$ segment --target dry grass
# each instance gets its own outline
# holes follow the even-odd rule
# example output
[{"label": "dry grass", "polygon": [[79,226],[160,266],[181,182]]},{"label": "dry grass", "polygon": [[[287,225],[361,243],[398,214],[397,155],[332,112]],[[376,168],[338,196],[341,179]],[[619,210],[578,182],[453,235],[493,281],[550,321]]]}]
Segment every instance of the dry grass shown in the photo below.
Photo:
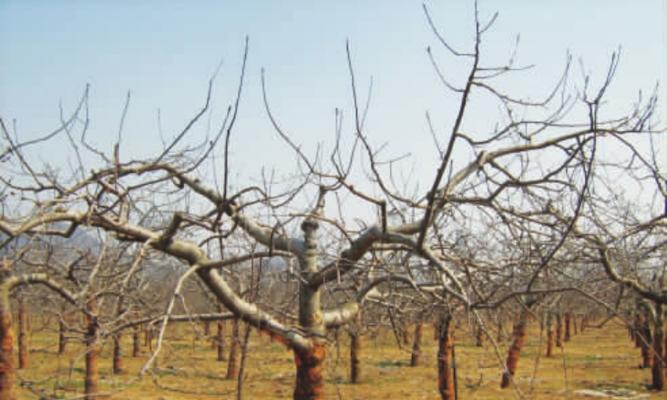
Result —
[{"label": "dry grass", "polygon": [[[518,392],[526,399],[559,399],[578,398],[572,391],[585,388],[622,387],[645,393],[651,372],[639,369],[639,352],[629,340],[625,328],[612,321],[602,329],[589,329],[573,338],[563,349],[555,348],[555,357],[548,359],[544,357],[544,339],[533,321],[528,339],[520,360],[515,389],[499,389],[500,369],[493,348],[487,343],[484,348],[475,347],[471,337],[462,331],[458,331],[457,355],[460,399],[501,399],[520,398]],[[167,345],[159,359],[159,367],[152,380],[148,375],[139,381],[131,382],[146,358],[124,358],[128,374],[117,376],[111,375],[110,346],[105,347],[100,369],[102,389],[111,391],[113,399],[211,399],[234,398],[236,382],[223,379],[227,362],[216,362],[214,350],[204,339],[194,340],[192,331],[188,326],[173,327]],[[342,342],[338,351],[335,345],[330,346],[325,371],[327,399],[438,399],[436,388],[436,345],[430,328],[424,330],[422,366],[409,367],[410,352],[397,348],[393,335],[386,333],[374,339],[364,338],[362,360],[362,383],[352,385],[348,380],[348,351],[346,335],[341,334]],[[45,395],[67,398],[80,394],[83,386],[83,354],[81,345],[70,344],[66,355],[56,356],[56,334],[45,333],[32,336],[31,366],[18,374],[26,381],[40,382],[32,387],[43,389]],[[293,354],[283,346],[252,333],[243,395],[247,399],[272,399],[291,398],[294,375]],[[25,388],[19,388],[19,399],[37,399],[38,395]],[[504,357],[508,343],[503,343],[500,348]],[[129,337],[125,337],[125,349],[130,350]],[[653,392],[651,398],[667,398]]]}]

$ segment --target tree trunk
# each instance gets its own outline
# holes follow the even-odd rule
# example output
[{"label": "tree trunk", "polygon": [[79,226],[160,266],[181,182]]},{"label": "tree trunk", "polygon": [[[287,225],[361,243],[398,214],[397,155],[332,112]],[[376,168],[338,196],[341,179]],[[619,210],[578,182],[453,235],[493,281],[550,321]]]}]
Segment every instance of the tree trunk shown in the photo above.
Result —
[{"label": "tree trunk", "polygon": [[476,347],[483,347],[484,337],[484,333],[482,329],[481,324],[477,323],[475,324],[476,328]]},{"label": "tree trunk", "polygon": [[571,337],[571,313],[567,312],[564,316],[565,322],[565,328],[564,341],[566,342],[570,341]]},{"label": "tree trunk", "polygon": [[90,313],[85,316],[87,327],[85,335],[86,354],[85,355],[85,365],[84,400],[91,400],[97,398],[99,374],[98,367],[98,357],[99,353],[98,340],[97,336],[99,327],[96,315],[97,311],[97,303],[94,297],[88,301],[87,310]]},{"label": "tree trunk", "polygon": [[653,354],[652,337],[649,320],[647,316],[642,317],[642,327],[640,335],[641,348],[642,362],[641,368],[651,368],[653,365]]},{"label": "tree trunk", "polygon": [[215,343],[217,354],[217,361],[225,361],[224,352],[224,327],[225,321],[220,319],[217,323],[217,333]]},{"label": "tree trunk", "polygon": [[13,385],[15,376],[14,365],[12,316],[9,297],[9,289],[3,285],[0,289],[0,399],[7,400],[15,400],[16,398],[13,389]]},{"label": "tree trunk", "polygon": [[59,325],[58,346],[58,354],[60,355],[64,354],[66,347],[66,334],[65,336],[66,329],[66,325],[64,319],[65,318],[64,313],[59,319]]},{"label": "tree trunk", "polygon": [[546,324],[547,334],[546,353],[546,357],[552,357],[554,340],[553,321],[553,316],[552,312],[547,314]]},{"label": "tree trunk", "polygon": [[317,400],[323,398],[323,382],[322,367],[326,354],[326,346],[322,343],[314,342],[312,347],[309,351],[298,350],[294,350],[297,373],[296,385],[293,397],[294,400]]},{"label": "tree trunk", "polygon": [[411,357],[411,361],[410,365],[414,367],[419,365],[420,361],[420,352],[423,323],[422,321],[418,321],[415,326],[414,337]]},{"label": "tree trunk", "polygon": [[585,315],[581,317],[580,324],[580,333],[584,333],[587,321],[587,319]]},{"label": "tree trunk", "polygon": [[407,327],[403,326],[401,330],[402,334],[402,342],[403,346],[409,346],[410,342],[410,337],[409,332]]},{"label": "tree trunk", "polygon": [[140,351],[141,353],[140,347],[139,328],[135,326],[133,329],[132,338],[132,357],[136,358],[140,356]]},{"label": "tree trunk", "polygon": [[237,352],[240,339],[239,338],[239,327],[240,323],[238,318],[234,318],[233,320],[232,335],[230,343],[229,355],[227,368],[226,379],[235,379],[237,376]]},{"label": "tree trunk", "polygon": [[113,336],[113,353],[112,368],[113,374],[121,374],[125,371],[123,370],[122,349],[122,336],[120,332]]},{"label": "tree trunk", "polygon": [[455,379],[452,352],[454,344],[453,338],[450,332],[450,325],[452,318],[451,314],[447,312],[441,317],[441,321],[439,325],[438,338],[438,389],[442,400],[455,400]]},{"label": "tree trunk", "polygon": [[18,323],[18,327],[19,331],[18,336],[18,369],[23,369],[28,367],[29,360],[28,358],[27,327],[27,312],[25,302],[23,298],[19,298]]},{"label": "tree trunk", "polygon": [[251,326],[246,323],[245,326],[245,330],[242,343],[241,344],[241,359],[239,365],[239,370],[237,378],[237,387],[236,400],[242,400],[243,396],[243,385],[244,381],[245,367],[247,357],[249,340],[250,335],[251,331]]},{"label": "tree trunk", "polygon": [[636,349],[641,347],[641,335],[643,324],[641,313],[637,312],[636,312],[634,320],[634,330],[633,328],[635,345]]},{"label": "tree trunk", "polygon": [[350,338],[350,383],[358,383],[360,379],[361,375],[360,352],[361,354],[361,335],[357,331],[353,332],[350,332],[349,336]]},{"label": "tree trunk", "polygon": [[204,321],[204,334],[207,338],[210,334],[210,321],[206,320],[208,321]]},{"label": "tree trunk", "polygon": [[656,318],[653,339],[653,349],[654,359],[652,369],[652,389],[659,391],[664,390],[665,377],[663,372],[664,358],[664,353],[663,349],[664,341],[664,321],[663,317],[662,306],[660,303],[656,303],[655,306]]},{"label": "tree trunk", "polygon": [[572,318],[573,334],[576,335],[578,334],[578,330],[577,321],[576,315],[573,315]]},{"label": "tree trunk", "polygon": [[556,346],[558,347],[562,347],[562,316],[559,312],[556,315]]},{"label": "tree trunk", "polygon": [[513,341],[508,353],[506,364],[506,371],[503,372],[501,383],[501,388],[505,388],[509,386],[511,379],[515,374],[522,348],[525,340],[527,323],[528,313],[526,309],[522,310],[518,322],[514,325],[513,334]]},{"label": "tree trunk", "polygon": [[496,339],[498,343],[502,343],[504,341],[503,332],[502,317],[498,316],[496,320],[496,323],[497,335]]}]

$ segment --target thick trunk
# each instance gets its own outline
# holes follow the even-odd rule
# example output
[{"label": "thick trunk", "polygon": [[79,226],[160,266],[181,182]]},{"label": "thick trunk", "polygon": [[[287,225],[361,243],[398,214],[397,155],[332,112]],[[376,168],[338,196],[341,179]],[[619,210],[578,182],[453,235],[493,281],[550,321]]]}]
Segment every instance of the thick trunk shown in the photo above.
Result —
[{"label": "thick trunk", "polygon": [[550,312],[547,316],[546,325],[547,334],[546,353],[546,357],[552,357],[554,340],[553,321],[553,316]]},{"label": "thick trunk", "polygon": [[421,342],[423,324],[420,320],[415,326],[414,337],[410,365],[414,367],[414,366],[418,366],[420,362]]},{"label": "thick trunk", "polygon": [[505,388],[509,386],[510,382],[516,371],[520,355],[525,339],[528,314],[526,310],[522,310],[519,319],[516,323],[513,330],[513,341],[508,353],[506,364],[506,371],[503,372],[501,383],[501,388]]},{"label": "thick trunk", "polygon": [[566,342],[570,341],[571,337],[571,313],[567,312],[569,313],[565,313],[564,318],[565,316],[565,328],[564,341]]},{"label": "thick trunk", "polygon": [[452,356],[454,343],[453,338],[450,332],[450,325],[452,318],[451,314],[447,313],[442,316],[439,326],[438,337],[438,388],[442,400],[453,400],[456,398],[455,391],[455,378],[453,360]]},{"label": "thick trunk", "polygon": [[357,332],[351,332],[349,336],[350,336],[350,383],[358,383],[361,377],[361,365],[360,361],[361,345],[361,335]]},{"label": "thick trunk", "polygon": [[114,374],[121,374],[125,371],[123,370],[122,349],[122,337],[120,332],[113,337],[113,351],[112,370]]},{"label": "thick trunk", "polygon": [[314,342],[312,347],[309,351],[297,350],[294,351],[295,357],[295,361],[297,372],[296,384],[293,399],[296,400],[315,400],[323,398],[323,382],[322,367],[326,353],[326,346],[322,343]]},{"label": "thick trunk", "polygon": [[29,360],[28,357],[27,328],[27,313],[26,306],[24,301],[21,297],[19,300],[18,321],[18,369],[23,369],[28,367]]},{"label": "thick trunk", "polygon": [[97,398],[99,374],[98,367],[98,362],[99,348],[97,335],[99,326],[96,315],[97,311],[97,305],[95,297],[88,300],[87,309],[89,313],[85,317],[87,328],[85,335],[86,354],[85,355],[85,367],[84,400],[91,400]]},{"label": "thick trunk", "polygon": [[12,318],[8,289],[4,287],[0,287],[0,399],[12,400],[16,399],[13,389],[14,377],[15,377],[14,364]]},{"label": "thick trunk", "polygon": [[228,363],[226,377],[228,379],[235,379],[237,376],[237,353],[240,340],[239,335],[239,328],[240,322],[238,318],[234,318],[233,322],[232,333],[230,344]]}]

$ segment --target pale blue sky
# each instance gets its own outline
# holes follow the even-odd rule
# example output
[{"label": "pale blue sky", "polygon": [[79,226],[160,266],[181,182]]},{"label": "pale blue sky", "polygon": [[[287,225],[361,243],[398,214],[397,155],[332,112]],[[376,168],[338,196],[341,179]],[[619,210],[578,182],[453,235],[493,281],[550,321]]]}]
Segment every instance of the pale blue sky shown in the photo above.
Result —
[{"label": "pale blue sky", "polygon": [[[345,39],[350,39],[359,88],[364,95],[371,75],[375,86],[367,125],[369,138],[376,145],[389,142],[387,157],[409,152],[417,157],[409,162],[426,183],[431,180],[436,156],[423,114],[428,109],[443,134],[458,99],[441,88],[424,50],[430,44],[452,82],[465,80],[465,65],[452,61],[438,45],[427,24],[419,1],[350,1],[328,2],[296,1],[74,1],[0,0],[0,115],[6,120],[16,119],[20,136],[26,140],[57,127],[59,101],[71,110],[86,84],[91,83],[91,139],[107,150],[114,140],[127,90],[133,92],[121,154],[137,156],[158,152],[156,110],[161,108],[164,131],[168,137],[178,132],[204,101],[208,79],[222,59],[223,65],[215,85],[212,124],[219,122],[236,88],[244,35],[251,37],[247,80],[238,121],[232,142],[234,178],[243,181],[256,175],[262,165],[286,173],[294,170],[294,157],[272,131],[262,105],[258,71],[266,69],[270,100],[281,125],[308,151],[333,140],[333,107],[343,108],[348,124],[344,134],[351,136],[351,101],[345,54]],[[497,10],[501,16],[483,44],[483,60],[500,63],[508,57],[516,34],[522,35],[517,57],[520,64],[537,64],[536,69],[507,82],[518,94],[542,95],[561,72],[567,50],[584,60],[587,70],[600,79],[605,73],[611,53],[622,45],[622,60],[609,99],[609,111],[629,109],[639,90],[650,91],[658,80],[661,86],[660,119],[665,123],[664,78],[667,65],[666,2],[661,0],[557,1],[486,1],[479,1],[483,19]],[[472,1],[427,2],[436,23],[451,42],[461,49],[472,42]],[[41,151],[40,159],[54,162],[66,148],[64,140]],[[193,130],[193,137],[203,137],[206,123]],[[478,110],[480,121],[496,114]]]}]

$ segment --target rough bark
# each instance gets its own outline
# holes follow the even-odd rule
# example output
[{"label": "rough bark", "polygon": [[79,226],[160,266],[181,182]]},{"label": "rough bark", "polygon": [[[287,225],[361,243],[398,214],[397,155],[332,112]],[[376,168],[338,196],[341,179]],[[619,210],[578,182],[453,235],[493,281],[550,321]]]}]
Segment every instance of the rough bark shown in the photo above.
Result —
[{"label": "rough bark", "polygon": [[421,341],[423,325],[422,321],[416,322],[414,333],[414,337],[412,349],[410,366],[418,366],[420,363]]},{"label": "rough bark", "polygon": [[295,390],[293,397],[294,400],[315,400],[323,398],[323,382],[322,367],[326,354],[326,346],[322,343],[314,342],[312,348],[306,351],[302,350],[294,350],[297,375]]},{"label": "rough bark", "polygon": [[518,320],[515,324],[513,331],[513,341],[508,353],[506,364],[506,371],[503,372],[501,383],[501,388],[505,388],[509,386],[510,382],[516,371],[521,351],[525,341],[528,313],[526,309],[522,310]]},{"label": "rough bark", "polygon": [[18,369],[23,369],[28,367],[29,361],[28,353],[27,330],[27,311],[25,301],[19,297],[18,312]]},{"label": "rough bark", "polygon": [[456,399],[455,390],[455,381],[454,368],[452,354],[454,343],[453,337],[450,331],[450,325],[452,318],[451,314],[445,313],[441,318],[438,333],[438,389],[442,400],[452,400]]},{"label": "rough bark", "polygon": [[564,314],[565,326],[564,341],[567,342],[571,340],[571,313],[568,312]]},{"label": "rough bark", "polygon": [[230,345],[227,368],[226,379],[236,379],[238,371],[237,368],[237,353],[240,340],[239,335],[239,328],[240,322],[238,318],[234,318],[233,322],[232,331],[232,336],[230,341]]},{"label": "rough bark", "polygon": [[85,343],[86,347],[85,364],[84,400],[91,400],[97,398],[98,390],[99,373],[98,366],[99,347],[98,342],[98,331],[99,327],[96,315],[97,311],[97,303],[95,298],[91,298],[87,304],[87,309],[89,313],[85,315],[86,324]]}]

